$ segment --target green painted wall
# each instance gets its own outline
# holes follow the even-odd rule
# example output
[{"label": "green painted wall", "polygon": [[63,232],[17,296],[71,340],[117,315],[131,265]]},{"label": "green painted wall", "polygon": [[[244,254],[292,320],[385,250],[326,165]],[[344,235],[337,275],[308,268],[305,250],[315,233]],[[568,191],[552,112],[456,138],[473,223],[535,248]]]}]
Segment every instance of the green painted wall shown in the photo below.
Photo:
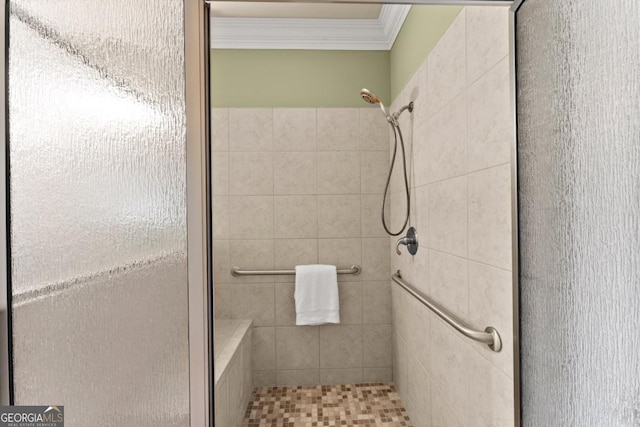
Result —
[{"label": "green painted wall", "polygon": [[458,6],[439,6],[413,5],[392,48],[390,58],[391,99],[385,98],[390,103],[395,99],[417,70],[451,24],[462,8]]},{"label": "green painted wall", "polygon": [[440,39],[462,8],[458,6],[439,6],[413,5],[392,48],[388,51],[350,51],[215,49],[211,50],[211,80],[212,106],[217,107],[359,107],[364,105],[359,95],[360,88],[366,87],[378,95],[387,104],[391,104]]},{"label": "green painted wall", "polygon": [[330,51],[308,50],[248,50],[212,49],[211,54],[211,81],[212,103],[213,107],[361,107],[365,106],[359,95],[360,89],[365,87],[376,93],[385,100],[390,99],[390,51]]}]

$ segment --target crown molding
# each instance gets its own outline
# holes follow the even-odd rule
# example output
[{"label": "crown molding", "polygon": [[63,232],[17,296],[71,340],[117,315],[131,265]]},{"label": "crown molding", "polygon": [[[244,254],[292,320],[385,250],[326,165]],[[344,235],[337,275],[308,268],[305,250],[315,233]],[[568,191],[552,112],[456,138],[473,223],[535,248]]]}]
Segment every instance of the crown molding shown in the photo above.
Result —
[{"label": "crown molding", "polygon": [[382,8],[378,19],[315,19],[267,18],[237,18],[211,17],[211,47],[219,49],[299,49],[322,50],[390,50],[399,32],[410,9],[411,5],[393,5],[385,4]]}]

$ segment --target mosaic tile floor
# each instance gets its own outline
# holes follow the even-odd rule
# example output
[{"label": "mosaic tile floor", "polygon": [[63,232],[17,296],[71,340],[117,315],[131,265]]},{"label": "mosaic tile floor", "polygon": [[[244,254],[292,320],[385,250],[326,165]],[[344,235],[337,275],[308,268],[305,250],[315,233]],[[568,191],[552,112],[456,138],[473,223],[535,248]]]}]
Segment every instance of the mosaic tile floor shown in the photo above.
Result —
[{"label": "mosaic tile floor", "polygon": [[370,384],[321,386],[257,388],[254,392],[245,413],[244,427],[273,427],[277,426],[292,427],[347,426],[368,427],[378,426],[393,427],[412,427],[412,424],[396,390],[392,384],[372,383]]}]

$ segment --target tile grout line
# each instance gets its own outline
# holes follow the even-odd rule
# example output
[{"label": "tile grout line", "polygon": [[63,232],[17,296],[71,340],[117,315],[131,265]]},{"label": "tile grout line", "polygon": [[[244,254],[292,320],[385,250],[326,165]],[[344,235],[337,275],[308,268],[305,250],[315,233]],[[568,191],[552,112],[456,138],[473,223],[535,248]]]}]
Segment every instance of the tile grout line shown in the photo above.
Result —
[{"label": "tile grout line", "polygon": [[465,141],[466,157],[465,155],[466,165],[465,169],[467,178],[466,201],[467,210],[466,239],[467,243],[465,264],[467,269],[466,295],[467,299],[466,316],[468,320],[471,312],[471,292],[469,266],[469,241],[470,209],[469,174],[470,176],[469,165],[469,142],[470,138],[469,121],[469,90],[471,85],[468,80],[469,71],[468,58],[469,53],[467,48],[468,40],[468,33],[469,17],[467,12],[465,9],[465,23],[464,27],[465,49],[465,89],[463,93],[464,98],[465,130]]}]

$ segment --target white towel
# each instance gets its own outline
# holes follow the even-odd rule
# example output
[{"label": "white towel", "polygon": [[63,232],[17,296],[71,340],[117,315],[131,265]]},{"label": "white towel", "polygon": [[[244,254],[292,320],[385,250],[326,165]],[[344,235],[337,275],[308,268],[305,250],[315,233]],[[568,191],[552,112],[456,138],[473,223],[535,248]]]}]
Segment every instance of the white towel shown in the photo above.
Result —
[{"label": "white towel", "polygon": [[340,323],[339,310],[339,298],[336,267],[331,265],[302,265],[296,267],[295,292],[294,296],[296,309],[296,325],[317,325],[329,323]]}]

